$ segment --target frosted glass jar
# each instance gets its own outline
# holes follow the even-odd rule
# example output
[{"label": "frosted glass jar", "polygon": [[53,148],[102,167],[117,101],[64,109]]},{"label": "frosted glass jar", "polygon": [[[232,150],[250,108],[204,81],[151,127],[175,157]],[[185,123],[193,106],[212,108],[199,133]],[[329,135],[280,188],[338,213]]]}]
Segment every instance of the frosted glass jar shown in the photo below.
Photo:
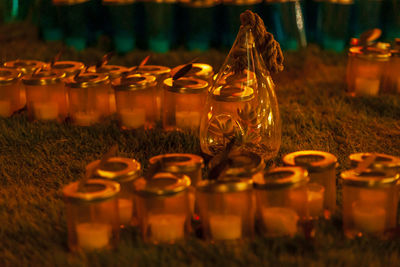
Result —
[{"label": "frosted glass jar", "polygon": [[183,77],[174,81],[170,77],[164,81],[164,110],[163,125],[165,130],[190,130],[198,134],[200,124],[201,114],[204,108],[207,95],[208,82],[204,81],[204,80],[192,77]]},{"label": "frosted glass jar", "polygon": [[343,185],[342,211],[343,221],[343,230],[346,236],[350,238],[359,237],[366,235],[371,235],[383,238],[392,236],[393,232],[397,226],[398,190],[396,186],[399,179],[399,174],[388,174],[383,171],[367,170],[358,174],[355,170],[351,170],[340,173]]},{"label": "frosted glass jar", "polygon": [[199,214],[205,239],[213,242],[226,241],[238,241],[252,238],[254,234],[254,212],[252,192],[252,180],[246,179],[240,179],[205,180],[199,183],[196,188],[196,202],[198,206]]},{"label": "frosted glass jar", "polygon": [[140,178],[134,181],[135,200],[141,233],[145,242],[156,243],[174,243],[178,241],[183,240],[188,237],[191,229],[190,224],[190,209],[189,204],[188,189],[190,185],[190,178],[184,175],[180,177],[170,173],[158,173],[150,179]]},{"label": "frosted glass jar", "polygon": [[118,157],[111,157],[102,166],[98,167],[100,160],[93,161],[86,166],[86,170],[92,170],[96,167],[93,177],[114,181],[120,184],[120,191],[117,197],[118,205],[119,221],[122,229],[123,228],[138,224],[135,208],[132,182],[141,175],[141,164],[134,159]]},{"label": "frosted glass jar", "polygon": [[19,81],[21,74],[19,71],[11,69],[4,68],[0,68],[0,117],[9,117],[16,111],[20,108],[20,91],[21,85]]},{"label": "frosted glass jar", "polygon": [[67,117],[68,111],[66,95],[66,90],[64,82],[62,80],[64,76],[50,71],[43,71],[25,76],[21,79],[26,89],[26,96],[28,115],[31,120],[54,120],[63,121]]},{"label": "frosted glass jar", "polygon": [[111,87],[108,75],[95,73],[84,73],[76,77],[69,80],[66,84],[69,94],[69,113],[73,124],[84,126],[89,126],[99,122],[106,117],[110,116],[111,114],[110,108],[109,93]]},{"label": "frosted glass jar", "polygon": [[[184,76],[189,77],[194,77],[205,80],[210,84],[211,84],[212,78],[214,74],[213,68],[211,65],[203,63],[192,63],[192,67],[190,71]],[[171,76],[172,76],[185,66],[186,65],[179,65],[171,70]]]},{"label": "frosted glass jar", "polygon": [[150,129],[155,127],[156,119],[156,100],[155,96],[156,88],[156,79],[154,76],[141,74],[132,74],[132,75],[121,77],[113,82],[113,86],[115,91],[117,111],[118,118],[122,129],[135,129],[143,127],[146,129]]},{"label": "frosted glass jar", "polygon": [[63,193],[66,210],[66,217],[68,233],[68,245],[70,250],[74,252],[102,250],[111,249],[117,246],[119,239],[118,205],[116,197],[120,190],[119,183],[97,179],[89,179],[84,186],[80,189],[79,182],[74,182],[68,185],[63,188]]}]

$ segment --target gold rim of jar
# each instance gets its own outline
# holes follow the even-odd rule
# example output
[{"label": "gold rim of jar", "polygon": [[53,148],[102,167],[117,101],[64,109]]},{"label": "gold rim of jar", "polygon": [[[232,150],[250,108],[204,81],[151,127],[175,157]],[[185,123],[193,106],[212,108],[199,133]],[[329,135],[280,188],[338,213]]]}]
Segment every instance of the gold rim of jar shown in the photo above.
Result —
[{"label": "gold rim of jar", "polygon": [[[307,169],[309,173],[310,172],[318,172],[333,168],[337,165],[337,158],[332,154],[327,152],[310,150],[304,151],[299,151],[288,154],[284,156],[283,161],[285,165],[292,166],[300,166]],[[305,158],[303,159],[309,158],[307,162],[299,161],[300,158]]]},{"label": "gold rim of jar", "polygon": [[359,173],[355,170],[350,170],[342,172],[340,175],[344,185],[348,185],[357,187],[372,188],[377,188],[388,187],[393,186],[399,182],[400,174],[389,173],[385,171],[381,170],[372,170],[368,169],[363,172]]},{"label": "gold rim of jar", "polygon": [[[254,91],[251,87],[245,86],[241,87],[237,86],[228,85],[226,86],[220,86],[215,89],[212,93],[212,97],[217,101],[222,102],[245,102],[250,100],[253,99],[254,95]],[[221,95],[221,89],[227,92],[225,96],[225,94]],[[231,90],[231,92],[228,91]]]},{"label": "gold rim of jar", "polygon": [[[380,169],[384,170],[387,169],[400,168],[400,159],[399,157],[391,156],[391,155],[375,153],[376,157],[374,161],[370,166],[374,169]],[[349,156],[349,158],[353,166],[357,165],[373,154],[374,153],[354,153]]]},{"label": "gold rim of jar", "polygon": [[[118,182],[127,182],[139,177],[141,173],[141,166],[139,162],[134,159],[128,158],[116,157],[109,158],[106,163],[101,168],[97,168],[93,176],[106,179],[114,180]],[[86,169],[92,169],[96,167],[100,163],[100,159],[92,162],[87,165]]]},{"label": "gold rim of jar", "polygon": [[108,75],[99,73],[82,73],[77,77],[73,79],[68,80],[66,83],[67,86],[71,88],[88,88],[97,86],[101,85],[105,85],[109,83],[110,83]]},{"label": "gold rim of jar", "polygon": [[147,89],[148,88],[156,85],[156,77],[152,75],[140,74],[133,74],[131,75],[122,77],[115,80],[112,84],[115,90],[118,91],[131,91]]},{"label": "gold rim of jar", "polygon": [[137,66],[131,68],[130,71],[136,71],[136,72],[150,75],[154,75],[154,76],[158,77],[164,74],[167,74],[171,72],[171,68],[165,66],[155,65],[145,65],[137,67]]},{"label": "gold rim of jar", "polygon": [[268,171],[264,173],[263,178],[260,177],[254,181],[254,188],[259,189],[273,189],[288,188],[300,186],[305,184],[309,182],[308,171],[301,167],[292,166],[290,167],[278,167]]},{"label": "gold rim of jar", "polygon": [[[211,65],[203,63],[192,63],[192,67],[190,71],[186,74],[186,77],[195,77],[205,79],[209,79],[213,74],[213,68]],[[172,76],[177,73],[180,69],[184,67],[186,64],[184,65],[180,65],[176,67],[171,70],[171,76]]]},{"label": "gold rim of jar", "polygon": [[224,4],[239,5],[250,5],[257,4],[262,2],[262,0],[222,0],[223,5]]},{"label": "gold rim of jar", "polygon": [[224,172],[224,177],[233,177],[231,176],[240,177],[247,177],[252,176],[258,172],[262,171],[265,167],[265,163],[261,157],[255,153],[246,151],[241,151],[236,153],[230,154],[228,158],[229,162],[228,169]]},{"label": "gold rim of jar", "polygon": [[65,77],[65,73],[61,74],[56,73],[51,71],[43,71],[41,72],[22,77],[22,83],[26,85],[37,86],[52,85],[61,83],[63,78]]},{"label": "gold rim of jar", "polygon": [[53,4],[56,5],[71,5],[84,3],[89,1],[91,0],[53,0]]},{"label": "gold rim of jar", "polygon": [[204,8],[213,7],[219,4],[221,2],[218,0],[181,0],[180,2],[184,5],[189,7],[196,8]]},{"label": "gold rim of jar", "polygon": [[234,178],[230,179],[210,180],[207,180],[199,181],[196,187],[197,190],[210,193],[229,193],[247,191],[252,189],[253,187],[253,183],[252,179],[245,179]]},{"label": "gold rim of jar", "polygon": [[105,5],[122,5],[131,4],[137,2],[137,0],[102,0],[102,4]]},{"label": "gold rim of jar", "polygon": [[384,50],[379,50],[374,47],[367,47],[367,54],[364,50],[363,51],[364,47],[360,46],[356,47],[352,47],[351,50],[357,58],[368,60],[377,61],[387,61],[390,59],[391,55],[390,51],[385,52]]},{"label": "gold rim of jar", "polygon": [[73,201],[84,202],[94,202],[107,200],[112,198],[116,196],[120,191],[120,187],[119,183],[112,181],[100,179],[90,179],[86,181],[84,187],[85,191],[79,191],[79,181],[71,183],[67,185],[63,188],[63,196],[68,199]]},{"label": "gold rim of jar", "polygon": [[167,90],[172,92],[184,94],[195,94],[202,93],[206,90],[208,86],[208,82],[204,80],[198,78],[192,77],[183,77],[174,81],[172,78],[168,78],[163,81],[164,85]]},{"label": "gold rim of jar", "polygon": [[169,153],[171,154],[166,154],[154,156],[155,157],[150,158],[149,162],[152,166],[157,162],[161,161],[162,169],[164,171],[175,173],[185,172],[189,172],[194,171],[204,166],[204,162],[203,158],[197,155],[185,153]]},{"label": "gold rim of jar", "polygon": [[55,71],[64,72],[67,78],[74,75],[85,68],[85,66],[82,62],[72,61],[56,61],[52,67],[52,70]]},{"label": "gold rim of jar", "polygon": [[18,71],[14,69],[2,68],[0,68],[0,86],[4,86],[12,84],[17,82],[20,77],[21,77],[21,73]]},{"label": "gold rim of jar", "polygon": [[134,191],[139,194],[145,196],[168,196],[175,195],[182,192],[186,191],[189,187],[191,183],[190,178],[185,175],[180,175],[178,176],[172,173],[164,172],[160,172],[155,175],[150,179],[148,180],[142,177],[143,178],[136,179],[133,183]]},{"label": "gold rim of jar", "polygon": [[97,66],[92,66],[88,68],[88,72],[95,73],[101,73],[109,75],[110,80],[111,79],[115,79],[120,78],[123,74],[128,72],[129,70],[127,67],[115,65],[103,65],[102,67],[98,68],[95,67]]},{"label": "gold rim of jar", "polygon": [[7,68],[16,69],[24,74],[30,74],[34,72],[39,68],[40,68],[44,69],[47,64],[45,62],[34,60],[16,60],[14,61],[9,61],[4,63],[3,65]]}]

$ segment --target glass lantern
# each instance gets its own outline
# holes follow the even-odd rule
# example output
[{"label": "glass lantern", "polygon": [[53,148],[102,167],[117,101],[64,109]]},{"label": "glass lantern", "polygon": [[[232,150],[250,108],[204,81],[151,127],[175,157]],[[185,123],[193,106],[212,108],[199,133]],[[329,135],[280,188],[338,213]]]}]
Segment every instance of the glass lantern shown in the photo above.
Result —
[{"label": "glass lantern", "polygon": [[84,71],[82,70],[86,67],[85,66],[83,63],[74,61],[58,61],[54,63],[55,64],[51,67],[51,71],[52,71],[61,75],[64,74],[65,74],[64,80],[65,79],[67,79],[72,76],[76,75],[79,71]]},{"label": "glass lantern", "polygon": [[70,79],[66,84],[69,91],[69,111],[72,122],[77,125],[84,126],[89,126],[99,122],[104,118],[111,115],[110,107],[109,94],[111,86],[108,76],[109,75],[96,73],[82,73],[78,77]]},{"label": "glass lantern", "polygon": [[26,95],[28,114],[31,120],[54,120],[63,121],[67,117],[68,111],[65,86],[62,80],[64,76],[50,71],[43,71],[22,77],[22,81],[26,89]]},{"label": "glass lantern", "polygon": [[111,157],[101,167],[98,167],[100,160],[94,161],[87,165],[86,169],[89,170],[97,168],[93,176],[97,178],[100,178],[117,182],[120,184],[120,191],[117,197],[118,201],[119,221],[122,228],[127,227],[138,224],[134,204],[134,197],[133,193],[132,182],[140,176],[141,172],[141,164],[134,159],[117,157]]},{"label": "glass lantern", "polygon": [[[386,172],[400,173],[400,158],[398,157],[393,156],[385,154],[374,153],[375,157],[376,156],[374,160],[368,168],[370,169],[388,171]],[[368,158],[369,157],[373,155],[373,153],[357,153],[349,155],[349,158],[351,162],[351,166],[355,168],[362,162]]]},{"label": "glass lantern", "polygon": [[377,95],[383,87],[383,76],[389,62],[391,55],[385,44],[378,43],[376,47],[371,46],[367,47],[350,47],[350,53],[354,55],[348,58],[351,60],[351,66],[353,68],[346,73],[351,77],[347,77],[347,91],[352,96],[368,95],[373,96]]},{"label": "glass lantern", "polygon": [[156,79],[154,76],[141,74],[133,74],[113,81],[113,85],[115,92],[117,109],[117,113],[122,129],[136,129],[142,127],[149,130],[155,126],[156,118],[156,107],[154,94],[156,90]]},{"label": "glass lantern", "polygon": [[[195,77],[207,81],[210,85],[214,74],[213,67],[210,65],[202,63],[193,63],[192,66],[191,70],[184,76],[187,77]],[[186,65],[179,65],[171,70],[171,76],[172,76],[182,68]]]},{"label": "glass lantern", "polygon": [[141,233],[145,242],[156,243],[174,243],[184,239],[190,234],[190,209],[189,204],[188,189],[190,185],[190,178],[184,175],[179,177],[170,173],[158,173],[152,178],[148,180],[144,178],[140,178],[134,181],[135,200]]},{"label": "glass lantern", "polygon": [[0,117],[9,117],[16,111],[20,108],[20,84],[19,80],[22,74],[16,70],[4,68],[0,68]]},{"label": "glass lantern", "polygon": [[262,178],[254,181],[254,189],[256,196],[256,219],[258,227],[263,234],[268,237],[284,237],[282,236],[292,237],[299,233],[301,225],[309,219],[307,188],[306,186],[309,180],[307,175],[307,171],[300,167],[278,167],[266,172]]},{"label": "glass lantern", "polygon": [[118,183],[111,181],[107,181],[99,179],[90,179],[80,188],[79,182],[75,182],[68,185],[63,188],[63,193],[66,209],[66,216],[68,232],[68,245],[71,251],[75,252],[111,249],[117,246],[119,239],[119,229],[118,206],[116,197],[120,191],[120,187]]},{"label": "glass lantern", "polygon": [[396,186],[399,179],[399,174],[388,174],[383,171],[369,170],[359,173],[354,170],[350,170],[341,173],[341,177],[343,185],[343,206],[343,230],[346,236],[350,238],[359,237],[366,235],[371,235],[383,238],[390,237],[397,226],[398,192]]},{"label": "glass lantern", "polygon": [[320,151],[298,151],[284,156],[283,161],[285,165],[292,166],[300,166],[304,168],[308,171],[310,178],[310,182],[322,185],[324,188],[324,215],[326,219],[329,219],[336,210],[336,172],[337,158],[333,155],[329,153]]},{"label": "glass lantern", "polygon": [[[21,60],[17,59],[19,60],[4,62],[4,67],[8,68],[15,69],[21,73],[22,73],[22,76],[31,74],[35,72],[39,68],[43,69],[45,68],[47,64],[45,62],[33,60]],[[19,109],[23,108],[26,104],[26,93],[25,88],[22,84],[22,81],[21,83],[20,88],[20,104]]]},{"label": "glass lantern", "polygon": [[196,188],[196,202],[198,206],[200,219],[202,224],[204,237],[208,240],[216,242],[221,241],[237,241],[252,238],[254,234],[254,211],[252,193],[252,181],[248,179],[237,179],[205,180],[199,183]]},{"label": "glass lantern", "polygon": [[169,78],[164,81],[164,110],[163,125],[165,130],[183,130],[188,129],[194,132],[198,132],[200,124],[201,113],[204,108],[204,106],[207,95],[208,82],[194,77],[183,77],[175,81],[171,78]]}]

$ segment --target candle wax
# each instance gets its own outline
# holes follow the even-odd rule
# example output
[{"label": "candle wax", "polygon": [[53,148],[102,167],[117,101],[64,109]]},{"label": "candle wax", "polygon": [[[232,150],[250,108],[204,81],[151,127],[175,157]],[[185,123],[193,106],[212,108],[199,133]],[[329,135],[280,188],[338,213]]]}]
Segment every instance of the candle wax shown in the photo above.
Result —
[{"label": "candle wax", "polygon": [[200,113],[196,111],[176,111],[176,123],[177,127],[182,128],[189,128],[194,129],[199,127],[200,123]]},{"label": "candle wax", "polygon": [[8,117],[12,115],[11,105],[10,101],[4,100],[0,100],[0,116],[3,117]]},{"label": "candle wax", "polygon": [[267,231],[267,235],[276,236],[294,236],[297,232],[297,224],[299,218],[297,214],[293,209],[282,207],[273,207],[269,208],[262,208],[262,217],[265,227]]},{"label": "candle wax", "polygon": [[58,115],[58,104],[53,102],[39,102],[33,104],[33,109],[35,118],[41,120],[52,120],[57,119]]},{"label": "candle wax", "polygon": [[386,211],[381,207],[362,204],[356,203],[353,204],[353,215],[354,225],[356,228],[358,230],[365,233],[381,233],[384,231],[385,227],[386,215]]},{"label": "candle wax", "polygon": [[380,82],[379,79],[361,78],[356,78],[355,85],[355,91],[356,95],[377,95],[379,91]]},{"label": "candle wax", "polygon": [[135,108],[131,109],[121,109],[120,114],[122,125],[126,126],[126,127],[135,129],[136,128],[142,127],[145,125],[146,117],[146,110],[144,109],[138,108]]},{"label": "candle wax", "polygon": [[241,217],[237,215],[211,215],[209,220],[211,236],[213,240],[233,240],[241,238],[242,234],[242,224]]},{"label": "candle wax", "polygon": [[97,223],[81,223],[76,226],[77,239],[79,247],[85,250],[92,250],[106,248],[109,244],[109,240],[111,236],[111,226],[107,224]]},{"label": "candle wax", "polygon": [[125,199],[121,198],[119,199],[118,200],[118,204],[120,223],[122,225],[129,225],[131,222],[133,210],[133,203],[131,199]]},{"label": "candle wax", "polygon": [[184,215],[164,214],[158,214],[156,215],[150,215],[149,217],[150,239],[154,242],[172,242],[176,240],[183,239],[184,235],[185,222],[186,218]]},{"label": "candle wax", "polygon": [[95,112],[76,112],[73,116],[74,120],[77,125],[84,126],[89,126],[97,122],[99,117],[97,113]]}]

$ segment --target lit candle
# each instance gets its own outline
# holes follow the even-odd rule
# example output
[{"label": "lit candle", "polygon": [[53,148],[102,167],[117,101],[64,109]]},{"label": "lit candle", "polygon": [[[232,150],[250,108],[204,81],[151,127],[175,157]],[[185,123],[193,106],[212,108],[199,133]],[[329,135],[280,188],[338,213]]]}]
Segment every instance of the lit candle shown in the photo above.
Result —
[{"label": "lit candle", "polygon": [[358,95],[377,95],[379,91],[380,82],[379,79],[363,78],[356,78],[355,85],[355,93]]},{"label": "lit candle", "polygon": [[76,124],[82,126],[89,126],[97,122],[99,117],[99,115],[95,112],[76,112],[75,114],[74,112],[73,118]]},{"label": "lit candle", "polygon": [[172,242],[176,240],[183,239],[184,237],[184,229],[185,219],[186,219],[184,215],[164,214],[157,215],[150,215],[149,217],[150,239],[155,242]]},{"label": "lit candle", "polygon": [[122,109],[120,112],[121,121],[124,126],[135,129],[136,128],[142,127],[145,125],[146,115],[146,110],[144,109],[138,108],[134,108],[132,109]]},{"label": "lit candle", "polygon": [[120,198],[119,200],[118,198],[118,204],[120,223],[122,225],[128,225],[131,223],[133,210],[133,203],[131,199],[124,199]]},{"label": "lit candle", "polygon": [[356,202],[353,205],[353,216],[354,224],[357,229],[362,232],[369,233],[381,233],[385,230],[386,215],[386,211],[382,207],[370,205],[360,204]]},{"label": "lit candle", "polygon": [[11,116],[12,112],[11,108],[11,104],[10,101],[5,100],[1,100],[0,103],[0,116],[3,117],[7,117]]},{"label": "lit candle", "polygon": [[210,215],[209,224],[210,222],[210,228],[212,239],[217,240],[233,240],[241,238],[242,234],[242,224],[241,217],[236,215]]},{"label": "lit candle", "polygon": [[53,102],[37,102],[39,103],[34,103],[33,106],[34,115],[36,119],[45,120],[52,120],[57,119],[58,115],[58,104]]},{"label": "lit candle", "polygon": [[267,208],[262,209],[262,218],[267,231],[267,235],[276,236],[294,236],[297,232],[297,224],[299,218],[297,214],[293,209],[281,207],[273,207]]},{"label": "lit candle", "polygon": [[198,128],[200,124],[200,113],[196,111],[177,111],[176,114],[176,123],[177,127],[184,128],[190,128],[195,129],[193,128]]},{"label": "lit candle", "polygon": [[89,250],[102,249],[109,245],[109,240],[111,236],[111,226],[107,224],[97,223],[81,223],[76,226],[77,238],[79,247],[85,250]]}]

